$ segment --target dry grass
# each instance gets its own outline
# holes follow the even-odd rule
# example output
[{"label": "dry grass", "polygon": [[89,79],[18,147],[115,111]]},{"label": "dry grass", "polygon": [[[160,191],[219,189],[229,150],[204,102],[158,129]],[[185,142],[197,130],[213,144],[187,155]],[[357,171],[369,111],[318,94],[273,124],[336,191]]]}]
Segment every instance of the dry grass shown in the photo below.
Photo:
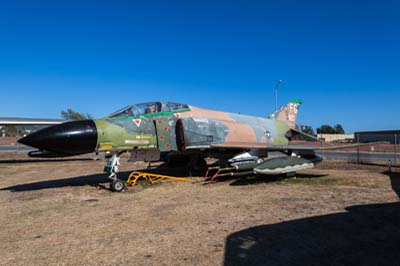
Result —
[{"label": "dry grass", "polygon": [[[227,238],[235,232],[260,225],[269,225],[291,220],[343,212],[349,206],[365,204],[393,202],[399,200],[392,189],[390,177],[382,173],[385,169],[378,166],[367,167],[350,165],[325,163],[317,169],[303,172],[293,181],[270,182],[266,179],[244,182],[230,180],[209,185],[199,183],[167,182],[144,189],[131,189],[124,193],[112,193],[107,190],[96,188],[95,184],[100,183],[108,186],[102,172],[104,161],[82,160],[74,161],[0,163],[0,265],[223,265],[232,265],[224,259]],[[125,162],[122,171],[128,171],[130,166]]]}]

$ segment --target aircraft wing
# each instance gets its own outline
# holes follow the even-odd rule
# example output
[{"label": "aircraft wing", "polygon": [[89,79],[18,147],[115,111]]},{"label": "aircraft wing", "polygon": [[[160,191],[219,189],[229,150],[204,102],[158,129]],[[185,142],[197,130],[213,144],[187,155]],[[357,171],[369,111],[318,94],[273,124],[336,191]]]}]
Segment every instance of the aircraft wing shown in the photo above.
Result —
[{"label": "aircraft wing", "polygon": [[313,146],[291,145],[276,145],[266,146],[265,144],[243,143],[216,144],[207,146],[195,146],[187,147],[187,149],[241,149],[246,150],[257,149],[269,151],[307,151],[330,150],[337,150],[356,147],[368,146],[387,143],[385,142],[372,142],[370,143],[359,143],[349,144],[330,146]]},{"label": "aircraft wing", "polygon": [[65,120],[57,119],[43,119],[25,118],[5,117],[0,117],[0,125],[5,125],[24,126],[47,125],[56,125],[65,122]]},{"label": "aircraft wing", "polygon": [[321,151],[328,150],[337,150],[349,148],[354,148],[358,147],[376,145],[386,143],[384,142],[372,142],[370,143],[361,143],[345,144],[341,145],[325,146],[311,146],[291,145],[280,145],[270,146],[266,148],[267,150],[276,151],[282,150],[303,151],[314,151],[323,150]]}]

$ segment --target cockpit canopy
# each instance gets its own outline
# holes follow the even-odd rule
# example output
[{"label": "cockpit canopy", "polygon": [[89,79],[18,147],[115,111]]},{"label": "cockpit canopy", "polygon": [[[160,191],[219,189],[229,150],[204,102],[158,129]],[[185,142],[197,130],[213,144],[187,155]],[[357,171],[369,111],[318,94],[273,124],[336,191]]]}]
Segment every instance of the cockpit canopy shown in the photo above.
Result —
[{"label": "cockpit canopy", "polygon": [[113,118],[131,116],[137,116],[149,114],[154,114],[164,112],[173,112],[182,110],[189,109],[189,106],[185,104],[175,103],[169,102],[165,103],[157,102],[147,102],[149,103],[144,103],[132,105],[130,105],[119,110],[107,116],[107,118]]}]

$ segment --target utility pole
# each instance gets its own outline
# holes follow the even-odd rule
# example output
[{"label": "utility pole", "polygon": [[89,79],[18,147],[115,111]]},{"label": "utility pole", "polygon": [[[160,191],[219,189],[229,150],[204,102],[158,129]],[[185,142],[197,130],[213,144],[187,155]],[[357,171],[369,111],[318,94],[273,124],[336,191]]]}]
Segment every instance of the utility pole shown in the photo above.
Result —
[{"label": "utility pole", "polygon": [[396,156],[397,152],[396,151],[397,139],[397,135],[395,132],[394,137],[394,163],[396,163]]},{"label": "utility pole", "polygon": [[278,88],[282,82],[282,80],[278,80],[275,87],[275,108],[276,106],[275,110],[278,111]]}]

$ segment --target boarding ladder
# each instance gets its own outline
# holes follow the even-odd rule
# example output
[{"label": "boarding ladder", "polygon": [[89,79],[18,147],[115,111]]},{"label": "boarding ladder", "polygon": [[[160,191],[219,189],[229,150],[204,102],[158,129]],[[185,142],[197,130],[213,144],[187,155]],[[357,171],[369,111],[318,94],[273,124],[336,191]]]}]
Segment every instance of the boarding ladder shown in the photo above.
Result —
[{"label": "boarding ladder", "polygon": [[139,179],[143,179],[147,181],[148,183],[153,184],[154,184],[162,180],[184,181],[186,181],[187,182],[191,180],[189,178],[177,177],[162,175],[153,173],[139,172],[132,172],[129,176],[126,182],[127,186],[134,187],[137,183]]}]

